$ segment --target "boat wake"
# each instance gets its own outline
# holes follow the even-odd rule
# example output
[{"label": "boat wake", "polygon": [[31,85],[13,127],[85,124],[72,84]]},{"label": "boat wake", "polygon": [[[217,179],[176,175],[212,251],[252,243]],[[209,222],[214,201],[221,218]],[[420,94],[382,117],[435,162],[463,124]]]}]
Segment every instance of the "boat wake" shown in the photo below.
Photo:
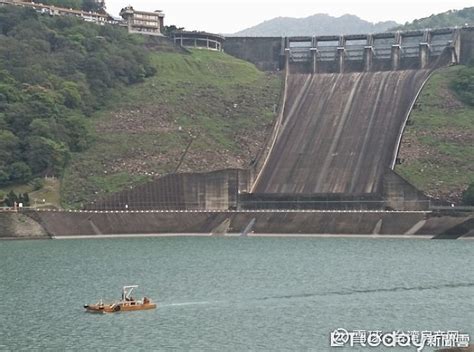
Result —
[{"label": "boat wake", "polygon": [[230,304],[237,303],[241,303],[245,301],[262,301],[271,300],[303,298],[319,297],[339,295],[341,296],[361,294],[382,293],[400,292],[409,291],[439,290],[443,289],[470,288],[474,287],[474,283],[448,283],[450,284],[432,285],[421,286],[384,288],[364,289],[349,289],[336,291],[305,293],[299,293],[284,295],[273,295],[261,297],[257,297],[246,299],[205,301],[195,301],[168,303],[164,302],[159,304],[159,308],[174,307],[198,306],[207,305],[215,305],[225,303]]},{"label": "boat wake", "polygon": [[200,305],[204,305],[215,304],[220,302],[222,301],[193,301],[189,302],[185,302],[169,303],[160,303],[160,308],[165,307],[187,306]]},{"label": "boat wake", "polygon": [[285,295],[266,296],[266,297],[257,298],[257,300],[284,299],[301,298],[316,297],[338,295],[343,295],[364,294],[368,293],[391,292],[414,291],[430,290],[434,290],[456,288],[463,288],[474,287],[474,283],[451,283],[453,284],[431,285],[424,286],[402,287],[385,288],[363,289],[359,290],[355,289],[350,289],[339,291],[334,291],[314,293],[305,293]]}]

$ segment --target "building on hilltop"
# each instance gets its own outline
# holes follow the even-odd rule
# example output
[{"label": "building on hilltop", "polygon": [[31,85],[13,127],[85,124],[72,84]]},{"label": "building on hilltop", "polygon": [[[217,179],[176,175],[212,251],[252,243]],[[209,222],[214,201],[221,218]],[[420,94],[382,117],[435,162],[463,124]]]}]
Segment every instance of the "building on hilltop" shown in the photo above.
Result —
[{"label": "building on hilltop", "polygon": [[44,15],[77,17],[87,22],[92,22],[100,25],[107,24],[127,26],[129,33],[137,33],[151,35],[157,35],[161,36],[163,31],[164,26],[163,22],[164,18],[164,13],[158,10],[153,12],[135,11],[132,6],[128,6],[121,10],[120,15],[123,19],[114,18],[105,11],[105,4],[103,0],[93,0],[91,7],[98,10],[86,11],[71,9],[24,0],[0,0],[0,6],[9,5],[31,8],[37,12]]},{"label": "building on hilltop", "polygon": [[[37,12],[44,15],[57,16],[65,16],[76,17],[81,19],[87,22],[91,22],[102,25],[106,23],[114,23],[114,19],[104,11],[98,12],[92,12],[64,8],[51,5],[46,5],[39,3],[16,0],[0,0],[0,5],[11,5],[29,8],[33,9]],[[97,4],[101,4],[103,2],[95,0]]]},{"label": "building on hilltop", "polygon": [[120,16],[124,19],[126,24],[128,28],[129,33],[137,33],[151,35],[161,35],[164,27],[164,13],[159,10],[153,12],[137,11],[131,6],[127,6],[120,11]]}]

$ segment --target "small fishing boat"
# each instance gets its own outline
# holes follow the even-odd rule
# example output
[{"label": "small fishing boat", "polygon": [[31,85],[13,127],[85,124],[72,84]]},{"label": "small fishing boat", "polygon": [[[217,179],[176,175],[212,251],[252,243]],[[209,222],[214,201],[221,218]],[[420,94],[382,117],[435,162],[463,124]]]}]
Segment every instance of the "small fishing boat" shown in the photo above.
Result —
[{"label": "small fishing boat", "polygon": [[121,300],[116,301],[112,303],[105,303],[101,300],[95,304],[83,305],[87,312],[100,313],[111,313],[125,311],[133,311],[154,309],[158,306],[147,297],[143,297],[141,300],[133,298],[132,295],[133,290],[139,286],[137,285],[132,285],[128,286],[124,286],[122,290],[122,296]]}]

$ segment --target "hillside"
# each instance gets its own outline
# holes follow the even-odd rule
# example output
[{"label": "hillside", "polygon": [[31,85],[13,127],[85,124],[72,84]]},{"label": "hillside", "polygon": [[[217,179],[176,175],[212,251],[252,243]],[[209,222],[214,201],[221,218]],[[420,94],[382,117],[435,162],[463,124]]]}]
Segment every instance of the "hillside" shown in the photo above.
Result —
[{"label": "hillside", "polygon": [[414,20],[413,22],[408,22],[403,25],[392,28],[395,30],[413,30],[429,28],[443,28],[459,26],[461,27],[467,25],[474,26],[474,7],[470,7],[459,10],[452,10],[438,14],[434,14],[428,17]]},{"label": "hillside", "polygon": [[39,0],[30,2],[41,3],[45,5],[49,5],[71,9],[74,9],[86,11],[92,11],[96,12],[104,9],[104,1],[86,0],[44,0],[38,1]]},{"label": "hillside", "polygon": [[272,122],[274,110],[279,98],[280,78],[261,73],[252,65],[221,53],[199,52],[187,53],[162,40],[138,35],[129,35],[124,28],[91,24],[74,18],[41,16],[32,10],[6,6],[0,8],[0,202],[9,191],[30,193],[31,204],[45,206],[78,205],[104,193],[118,190],[164,173],[178,171],[196,171],[229,167],[242,167],[251,162],[264,142],[265,130]]},{"label": "hillside", "polygon": [[240,31],[229,36],[300,36],[351,34],[383,32],[397,25],[397,23],[392,21],[373,23],[363,20],[356,16],[347,14],[339,17],[335,17],[325,14],[317,14],[304,18],[300,18],[280,17],[269,20],[255,26]]},{"label": "hillside", "polygon": [[272,123],[279,96],[281,83],[278,75],[263,73],[250,64],[222,53],[197,50],[189,54],[157,52],[152,55],[152,61],[158,73],[143,83],[123,90],[115,96],[114,107],[98,114],[94,122],[95,140],[87,151],[73,154],[72,159],[64,174],[61,190],[63,204],[67,206],[78,206],[94,198],[148,180],[152,177],[172,172],[207,171],[224,168],[246,168],[262,147]]},{"label": "hillside", "polygon": [[[474,182],[474,107],[461,101],[451,88],[454,80],[463,78],[463,73],[467,70],[461,66],[455,66],[437,71],[426,84],[420,96],[410,117],[410,123],[407,127],[404,134],[400,152],[403,163],[396,167],[396,171],[417,187],[433,197],[444,199],[457,203],[460,201],[462,192],[470,184]],[[465,102],[470,102],[464,93],[461,97]],[[471,89],[473,89],[471,77]]]},{"label": "hillside", "polygon": [[0,187],[14,183],[29,182],[33,177],[60,176],[72,153],[87,149],[90,141],[89,124],[91,115],[103,107],[118,88],[134,85],[156,73],[144,48],[142,38],[129,36],[121,27],[99,26],[72,18],[42,16],[32,10],[6,6],[0,9]]}]

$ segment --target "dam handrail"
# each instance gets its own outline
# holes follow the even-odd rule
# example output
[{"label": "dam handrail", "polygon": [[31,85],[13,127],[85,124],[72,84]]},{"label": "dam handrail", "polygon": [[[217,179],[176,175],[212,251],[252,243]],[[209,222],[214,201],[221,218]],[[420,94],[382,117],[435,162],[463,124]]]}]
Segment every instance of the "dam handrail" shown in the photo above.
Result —
[{"label": "dam handrail", "polygon": [[[269,208],[261,209],[241,209],[237,210],[223,209],[193,209],[189,210],[177,209],[146,209],[124,210],[115,209],[107,210],[92,210],[60,209],[55,209],[27,208],[18,213],[28,214],[41,213],[74,213],[97,214],[135,214],[158,213],[224,213],[230,213],[234,214],[245,213],[420,213],[425,214],[432,213],[433,209],[425,210],[397,210],[375,209],[297,209],[293,208],[285,209],[273,209]],[[456,207],[452,210],[455,211]]]},{"label": "dam handrail", "polygon": [[[32,211],[45,212],[106,212],[110,211],[115,212],[165,212],[169,211],[188,212],[236,212],[250,210],[268,210],[272,211],[291,210],[344,210],[361,211],[374,210],[397,211],[400,209],[394,209],[387,205],[386,201],[382,200],[347,200],[343,201],[335,200],[262,200],[255,201],[249,200],[241,200],[237,207],[229,208],[224,204],[220,205],[208,206],[204,208],[197,203],[187,204],[185,206],[179,204],[144,202],[131,204],[104,204],[95,208],[83,209],[69,209],[47,208],[24,207],[16,211],[9,211],[8,212],[27,213]],[[409,209],[422,208],[426,210],[443,209],[441,208],[436,208],[432,200],[407,200],[403,203],[410,205]],[[445,209],[459,209],[459,206],[455,207],[448,207]],[[0,213],[7,211],[3,211],[0,207]]]}]

